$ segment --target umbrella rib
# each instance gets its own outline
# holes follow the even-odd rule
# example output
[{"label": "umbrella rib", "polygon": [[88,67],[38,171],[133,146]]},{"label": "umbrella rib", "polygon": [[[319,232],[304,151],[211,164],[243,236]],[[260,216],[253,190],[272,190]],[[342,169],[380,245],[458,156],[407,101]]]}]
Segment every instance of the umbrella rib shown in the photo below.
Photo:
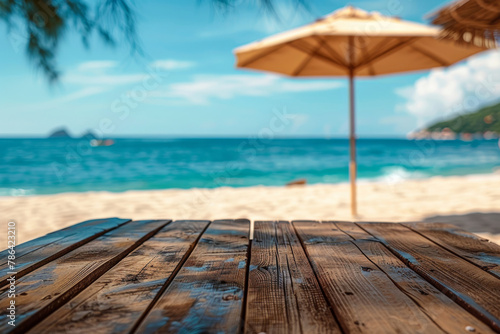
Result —
[{"label": "umbrella rib", "polygon": [[301,51],[308,54],[314,50],[314,46],[312,46],[308,43],[301,40],[294,40],[296,41],[291,41],[290,44],[293,48],[294,47],[300,51]]},{"label": "umbrella rib", "polygon": [[414,45],[412,45],[411,48],[419,52],[425,56],[438,63],[442,66],[448,66],[451,65],[438,57],[431,53],[426,50],[422,49],[421,48]]},{"label": "umbrella rib", "polygon": [[274,47],[269,50],[267,50],[256,55],[245,62],[239,65],[238,67],[245,67],[254,62],[272,53],[289,44],[290,43],[283,43],[285,44],[281,44]]},{"label": "umbrella rib", "polygon": [[[366,49],[366,43],[364,39],[363,38],[359,38],[360,42],[362,45],[362,52],[364,57],[367,58],[368,58],[367,52]],[[373,64],[370,62],[368,66],[369,66],[369,74],[372,76],[376,75],[375,74],[374,67],[373,69]]]},{"label": "umbrella rib", "polygon": [[316,38],[320,41],[325,43],[325,45],[324,46],[327,51],[334,61],[338,62],[338,63],[346,68],[349,66],[342,61],[342,57],[334,50],[329,46],[326,40],[326,38],[322,38],[321,36],[315,35]]},{"label": "umbrella rib", "polygon": [[[345,67],[341,64],[338,63],[334,60],[321,54],[317,53],[316,56],[317,57],[330,63],[334,65],[343,69],[345,69]],[[307,53],[310,51],[302,49],[300,46],[295,45],[292,43],[291,42],[290,46],[298,50],[303,52]]]},{"label": "umbrella rib", "polygon": [[[377,53],[375,52],[381,53],[379,52],[384,52],[383,50],[383,46],[390,43],[391,39],[389,38],[385,38],[382,40],[374,46],[371,52],[372,53]],[[365,63],[366,61],[365,62],[361,62],[360,65]],[[370,61],[369,59],[368,62]]]},{"label": "umbrella rib", "polygon": [[363,63],[357,65],[355,69],[358,70],[363,68],[368,65],[372,63],[383,56],[385,56],[394,52],[408,44],[415,41],[414,37],[406,40],[382,52]]},{"label": "umbrella rib", "polygon": [[298,76],[300,73],[315,56],[318,55],[318,51],[322,48],[325,43],[326,42],[322,41],[319,46],[317,46],[315,50],[311,53],[308,56],[298,67],[293,73],[292,76]]}]

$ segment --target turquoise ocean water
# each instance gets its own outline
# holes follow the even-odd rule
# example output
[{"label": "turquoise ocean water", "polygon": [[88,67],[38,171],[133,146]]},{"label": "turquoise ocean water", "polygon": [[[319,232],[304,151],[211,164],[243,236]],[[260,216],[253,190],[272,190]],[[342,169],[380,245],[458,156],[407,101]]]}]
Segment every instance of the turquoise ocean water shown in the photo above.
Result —
[{"label": "turquoise ocean water", "polygon": [[[343,139],[277,139],[269,140],[256,138],[222,139],[115,139],[115,145],[107,147],[91,147],[88,140],[70,139],[0,139],[0,196],[12,196],[91,191],[113,191],[182,188],[210,188],[222,186],[239,187],[259,185],[279,186],[295,179],[304,178],[310,183],[338,183],[348,181],[348,141]],[[443,176],[490,173],[500,167],[500,151],[497,140],[461,141],[412,141],[400,139],[358,139],[358,178],[366,180],[381,180],[396,181],[413,178],[424,178],[439,175]]]}]

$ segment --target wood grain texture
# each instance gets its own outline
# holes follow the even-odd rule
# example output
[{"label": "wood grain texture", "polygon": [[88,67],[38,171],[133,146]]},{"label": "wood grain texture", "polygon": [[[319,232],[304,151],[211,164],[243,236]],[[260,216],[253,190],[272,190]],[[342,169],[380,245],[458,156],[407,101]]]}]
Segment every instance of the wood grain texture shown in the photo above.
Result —
[{"label": "wood grain texture", "polygon": [[247,260],[249,224],[249,220],[226,221],[213,221],[205,232],[188,259],[166,290],[137,329],[137,333],[235,333],[240,330],[242,323],[242,310]]},{"label": "wood grain texture", "polygon": [[[20,278],[16,283],[16,304],[17,310],[16,327],[11,327],[5,322],[0,322],[0,333],[20,333],[28,330],[83,290],[137,247],[163,227],[169,221],[135,221],[111,231],[71,252]],[[7,288],[2,288],[0,292],[0,317],[5,319],[8,305],[10,300],[7,296]]]},{"label": "wood grain texture", "polygon": [[[16,252],[15,269],[17,279],[59,257],[69,252],[119,226],[126,223],[131,220],[116,218],[107,218],[87,221],[53,232],[41,237],[16,246],[15,250]],[[0,252],[0,288],[8,284],[6,280],[10,275],[10,270],[7,265],[7,250]]]},{"label": "wood grain texture", "polygon": [[313,271],[292,226],[288,222],[256,221],[254,239],[252,243],[249,275],[245,325],[244,333],[341,333],[338,325],[320,288]]},{"label": "wood grain texture", "polygon": [[350,237],[341,231],[332,222],[314,223],[293,222],[295,227],[316,273],[320,283],[335,313],[343,331],[351,333],[444,333],[441,329],[418,307],[412,299],[398,289],[388,276],[376,266],[359,250]]},{"label": "wood grain texture", "polygon": [[384,243],[398,258],[449,297],[487,324],[496,331],[500,331],[500,280],[469,262],[442,248],[426,238],[399,224],[385,223],[372,224],[368,223],[358,223],[358,225]]},{"label": "wood grain texture", "polygon": [[441,328],[448,333],[467,333],[467,328],[473,328],[475,333],[495,333],[492,329],[454,302],[408,267],[385,247],[382,243],[375,241],[373,237],[353,223],[335,223],[335,225],[343,231],[349,231],[349,236],[355,236],[355,243],[365,256],[387,275],[401,291],[411,298],[422,310],[426,314]]},{"label": "wood grain texture", "polygon": [[[0,333],[63,333],[241,333],[485,333],[500,332],[500,280],[497,275],[500,247],[451,225],[433,224],[356,224],[348,222],[256,222],[254,242],[248,241],[249,225],[248,220],[194,221],[155,221],[127,222],[116,218],[84,222],[18,246],[17,253],[24,267],[16,286],[17,326],[13,329],[5,321],[0,323]],[[6,319],[8,286],[0,289],[0,317]]]},{"label": "wood grain texture", "polygon": [[365,231],[355,224],[351,222],[338,221],[334,221],[335,226],[340,230],[349,236],[353,239],[358,240],[365,240],[378,241],[378,239],[377,239]]},{"label": "wood grain texture", "polygon": [[168,283],[195,246],[197,240],[210,221],[175,221],[166,226],[116,265],[74,298],[31,329],[31,333],[86,333],[92,327],[92,333],[128,333],[153,301],[164,285]]},{"label": "wood grain texture", "polygon": [[475,264],[500,279],[500,246],[494,243],[488,241],[474,234],[463,230],[451,224],[435,223],[413,223],[409,224],[402,224],[421,234],[457,255]]}]

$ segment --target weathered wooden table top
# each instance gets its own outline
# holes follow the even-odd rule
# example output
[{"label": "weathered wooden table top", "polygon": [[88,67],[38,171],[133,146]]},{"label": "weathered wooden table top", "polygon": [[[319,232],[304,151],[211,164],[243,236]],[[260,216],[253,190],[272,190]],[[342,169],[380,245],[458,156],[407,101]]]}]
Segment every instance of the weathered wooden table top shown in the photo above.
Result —
[{"label": "weathered wooden table top", "polygon": [[[9,298],[10,285],[6,251],[1,253],[0,332],[61,333],[240,333],[487,333],[500,332],[500,246],[450,225],[297,221],[255,222],[254,239],[249,239],[249,220],[189,221],[134,221],[113,218],[84,222],[17,246],[15,264],[15,298]],[[8,324],[10,300],[15,300],[15,327]]]}]

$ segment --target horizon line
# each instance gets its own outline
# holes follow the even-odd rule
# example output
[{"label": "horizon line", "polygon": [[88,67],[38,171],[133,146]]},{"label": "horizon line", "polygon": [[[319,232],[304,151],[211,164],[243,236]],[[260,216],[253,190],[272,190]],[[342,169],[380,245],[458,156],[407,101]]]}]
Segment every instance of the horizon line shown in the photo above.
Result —
[{"label": "horizon line", "polygon": [[[258,137],[258,134],[227,135],[200,135],[191,134],[187,135],[125,135],[107,136],[99,139],[245,139]],[[335,139],[349,139],[349,136],[347,135],[331,136],[299,135],[276,136],[273,138],[262,138],[263,140],[284,139],[322,139],[326,140]],[[60,137],[49,138],[47,135],[28,135],[24,134],[16,135],[0,135],[0,139],[86,139],[86,136]],[[363,135],[357,136],[357,139],[407,139],[406,135],[378,135]]]}]

